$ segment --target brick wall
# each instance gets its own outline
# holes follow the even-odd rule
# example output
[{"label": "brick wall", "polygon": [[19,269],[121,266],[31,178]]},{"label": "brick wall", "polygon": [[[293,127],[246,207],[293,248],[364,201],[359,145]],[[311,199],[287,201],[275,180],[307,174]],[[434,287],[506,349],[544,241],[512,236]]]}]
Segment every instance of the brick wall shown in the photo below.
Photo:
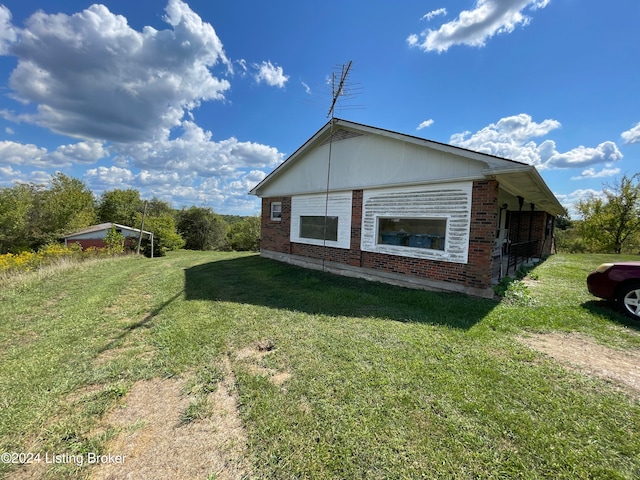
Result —
[{"label": "brick wall", "polygon": [[[261,232],[260,249],[287,254],[291,253],[290,234],[291,210],[291,197],[273,197],[262,199],[261,226]],[[281,220],[271,220],[271,202],[281,202]]]},{"label": "brick wall", "polygon": [[369,252],[362,252],[362,266],[364,267],[391,273],[397,273],[426,278],[444,282],[461,284],[468,287],[484,289],[490,287],[492,275],[492,252],[495,241],[497,217],[497,199],[498,183],[492,180],[474,182],[472,193],[472,202],[470,236],[468,264],[463,264],[405,257]]},{"label": "brick wall", "polygon": [[[273,252],[291,254],[345,264],[364,267],[385,272],[402,274],[483,289],[490,288],[492,273],[492,253],[495,242],[498,207],[497,203],[498,183],[494,180],[486,180],[473,182],[469,254],[467,264],[420,259],[360,251],[363,191],[355,190],[352,194],[352,216],[350,249],[343,249],[296,243],[290,243],[289,234],[291,215],[291,197],[265,198],[262,203],[262,225],[261,248]],[[280,221],[270,221],[270,204],[277,201],[282,202],[282,217]]]}]

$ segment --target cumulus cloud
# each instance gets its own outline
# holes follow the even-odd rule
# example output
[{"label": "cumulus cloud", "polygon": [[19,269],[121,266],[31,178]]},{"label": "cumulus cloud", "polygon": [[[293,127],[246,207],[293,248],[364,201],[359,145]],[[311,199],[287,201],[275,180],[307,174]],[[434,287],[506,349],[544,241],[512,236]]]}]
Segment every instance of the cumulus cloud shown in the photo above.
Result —
[{"label": "cumulus cloud", "polygon": [[448,13],[447,12],[446,8],[440,8],[429,12],[422,17],[423,20],[431,21],[434,17],[441,15],[445,15]]},{"label": "cumulus cloud", "polygon": [[607,164],[620,160],[623,156],[615,143],[610,141],[603,142],[596,147],[588,147],[580,146],[566,152],[558,152],[556,144],[553,140],[547,139],[538,145],[533,139],[544,136],[555,129],[560,128],[561,124],[557,120],[547,119],[539,123],[534,122],[530,116],[525,113],[501,119],[497,122],[486,127],[473,134],[469,131],[452,135],[450,141],[453,145],[534,165],[541,169],[548,168],[577,168],[600,164]]},{"label": "cumulus cloud", "polygon": [[564,168],[579,167],[617,161],[622,158],[622,154],[615,143],[610,141],[601,143],[596,147],[591,147],[579,146],[567,152],[562,153],[555,151],[545,160],[543,157],[544,165],[550,168]]},{"label": "cumulus cloud", "polygon": [[581,174],[577,176],[571,177],[572,180],[578,180],[587,179],[602,178],[611,177],[619,174],[621,170],[618,168],[611,168],[610,166],[606,166],[598,172],[593,168],[585,169]]},{"label": "cumulus cloud", "polygon": [[640,122],[635,125],[629,130],[622,133],[621,136],[626,144],[640,143]]},{"label": "cumulus cloud", "polygon": [[130,27],[125,17],[111,13],[105,6],[96,4],[79,13],[50,15],[40,11],[32,15],[19,35],[19,41],[10,45],[9,52],[18,58],[18,63],[10,78],[13,97],[26,104],[36,104],[36,113],[18,115],[2,112],[3,117],[36,124],[73,137],[120,142],[140,141],[169,135],[168,131],[180,123],[187,112],[199,106],[202,101],[221,100],[230,86],[229,82],[213,75],[210,68],[221,64],[227,73],[231,67],[220,40],[211,25],[206,23],[181,0],[169,0],[164,19],[171,28],[161,31],[147,26],[140,32]]},{"label": "cumulus cloud", "polygon": [[421,130],[430,126],[434,123],[434,121],[433,119],[429,119],[420,123],[418,127],[417,126],[417,130]]},{"label": "cumulus cloud", "polygon": [[76,144],[64,145],[60,146],[52,152],[32,144],[23,144],[18,142],[8,141],[0,141],[0,162],[9,165],[16,165],[35,166],[41,168],[60,168],[69,166],[73,164],[90,164],[109,155],[102,144],[97,142],[81,142]]},{"label": "cumulus cloud", "polygon": [[280,88],[284,87],[289,78],[284,72],[282,67],[273,65],[270,61],[266,61],[259,64],[255,64],[254,68],[258,70],[255,76],[257,82],[260,83],[264,82],[268,85]]},{"label": "cumulus cloud", "polygon": [[436,30],[430,29],[418,35],[413,33],[407,39],[409,46],[418,46],[425,51],[432,51],[443,52],[455,45],[484,46],[487,40],[497,34],[510,33],[518,26],[527,26],[532,19],[523,12],[527,10],[535,10],[546,7],[550,0],[477,0],[473,10],[462,11],[456,19],[442,25]]},{"label": "cumulus cloud", "polygon": [[2,5],[0,5],[0,55],[6,55],[8,52],[11,44],[15,43],[18,37],[16,28],[12,24],[12,15],[9,9]]},{"label": "cumulus cloud", "polygon": [[143,169],[158,170],[168,170],[196,174],[203,177],[209,177],[219,175],[233,175],[238,169],[247,168],[259,168],[274,167],[283,161],[284,157],[276,148],[252,142],[242,142],[233,137],[217,142],[213,141],[211,132],[206,131],[191,121],[184,121],[182,125],[183,131],[182,135],[174,139],[161,139],[151,142],[142,142],[135,144],[124,144],[113,146],[119,155],[117,161]]}]

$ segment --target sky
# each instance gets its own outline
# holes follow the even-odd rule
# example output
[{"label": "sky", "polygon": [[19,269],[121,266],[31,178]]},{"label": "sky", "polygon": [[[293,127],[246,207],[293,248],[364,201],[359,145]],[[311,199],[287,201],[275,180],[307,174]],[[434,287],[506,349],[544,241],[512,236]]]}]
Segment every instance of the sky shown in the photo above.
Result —
[{"label": "sky", "polygon": [[346,89],[334,112],[339,118],[529,163],[535,166],[558,199],[575,219],[575,202],[640,171],[640,2],[580,0],[357,0],[348,1],[250,0],[229,2],[204,0],[106,0],[100,3],[78,0],[0,0],[0,188],[26,182],[46,184],[57,171],[82,180],[98,196],[107,190],[134,188],[145,198],[159,197],[177,208],[192,206],[209,207],[221,214],[258,215],[260,201],[247,192],[326,124],[332,96],[331,80],[351,61]]}]

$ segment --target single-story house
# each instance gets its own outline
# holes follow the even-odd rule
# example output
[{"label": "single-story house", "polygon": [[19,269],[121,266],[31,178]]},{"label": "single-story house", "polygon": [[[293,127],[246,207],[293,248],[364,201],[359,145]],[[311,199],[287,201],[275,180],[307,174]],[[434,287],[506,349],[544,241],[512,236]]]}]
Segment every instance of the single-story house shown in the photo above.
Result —
[{"label": "single-story house", "polygon": [[391,131],[339,119],[332,119],[248,193],[262,198],[261,231],[261,256],[340,274],[418,288],[460,292],[483,297],[493,297],[492,285],[527,259],[543,257],[552,253],[555,218],[565,211],[534,167],[527,164]]},{"label": "single-story house", "polygon": [[[100,224],[91,226],[64,236],[65,246],[76,243],[80,245],[83,250],[91,247],[102,248],[106,248],[105,239],[109,231],[114,227],[117,233],[121,233],[125,238],[125,247],[132,248],[136,247],[141,234],[141,230],[139,229],[110,222]],[[153,232],[143,231],[142,235],[150,239],[152,246],[151,250],[153,253]]]}]

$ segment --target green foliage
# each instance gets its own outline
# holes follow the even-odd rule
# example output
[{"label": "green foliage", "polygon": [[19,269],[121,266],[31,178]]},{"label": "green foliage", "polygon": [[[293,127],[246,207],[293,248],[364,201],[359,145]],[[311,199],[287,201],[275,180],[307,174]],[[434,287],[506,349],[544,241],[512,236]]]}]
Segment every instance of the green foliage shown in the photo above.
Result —
[{"label": "green foliage", "polygon": [[[163,256],[170,251],[179,249],[184,246],[184,240],[176,230],[176,225],[172,214],[164,213],[159,216],[149,216],[145,217],[144,226],[144,230],[154,233],[154,256]],[[150,249],[151,247],[147,240],[145,240],[145,254],[149,257],[151,253]],[[141,224],[142,220],[142,214],[138,214],[136,220],[137,224]]]},{"label": "green foliage", "polygon": [[229,244],[231,249],[237,251],[259,251],[260,235],[260,231],[261,224],[260,217],[254,216],[250,217],[246,217],[231,225],[229,232]]},{"label": "green foliage", "polygon": [[119,189],[103,192],[98,203],[97,212],[99,222],[103,223],[110,222],[132,227],[139,227],[139,225],[135,225],[136,217],[137,213],[141,212],[143,208],[143,202],[138,191],[133,189],[123,190]]},{"label": "green foliage", "polygon": [[178,217],[177,227],[185,242],[185,248],[193,250],[224,250],[228,249],[227,238],[228,225],[220,216],[216,214],[209,208],[203,208],[193,206],[187,209],[183,209],[179,212]]},{"label": "green foliage", "polygon": [[42,213],[47,232],[46,241],[52,241],[67,233],[95,224],[96,219],[94,198],[92,193],[82,181],[68,176],[62,173],[57,173],[52,179],[50,188],[43,192]]},{"label": "green foliage", "polygon": [[92,225],[96,220],[95,207],[93,194],[83,182],[58,172],[52,179],[48,188],[32,184],[28,185],[20,185],[0,190],[0,252],[17,252],[30,249],[36,250],[43,245],[57,240],[65,234]]},{"label": "green foliage", "polygon": [[115,226],[112,226],[107,233],[105,240],[105,244],[109,253],[114,254],[122,254],[124,251],[125,243],[125,239],[124,235],[116,230]]},{"label": "green foliage", "polygon": [[585,241],[592,245],[595,251],[619,254],[625,251],[638,249],[637,237],[640,232],[640,174],[636,174],[630,177],[625,176],[618,182],[611,186],[605,186],[603,198],[592,195],[576,204],[576,208],[583,219],[577,226],[578,231]]},{"label": "green foliage", "polygon": [[10,188],[4,188],[0,189],[0,254],[9,252],[16,253],[30,248],[29,237],[30,217],[37,193],[37,188],[33,185],[20,184]]}]

